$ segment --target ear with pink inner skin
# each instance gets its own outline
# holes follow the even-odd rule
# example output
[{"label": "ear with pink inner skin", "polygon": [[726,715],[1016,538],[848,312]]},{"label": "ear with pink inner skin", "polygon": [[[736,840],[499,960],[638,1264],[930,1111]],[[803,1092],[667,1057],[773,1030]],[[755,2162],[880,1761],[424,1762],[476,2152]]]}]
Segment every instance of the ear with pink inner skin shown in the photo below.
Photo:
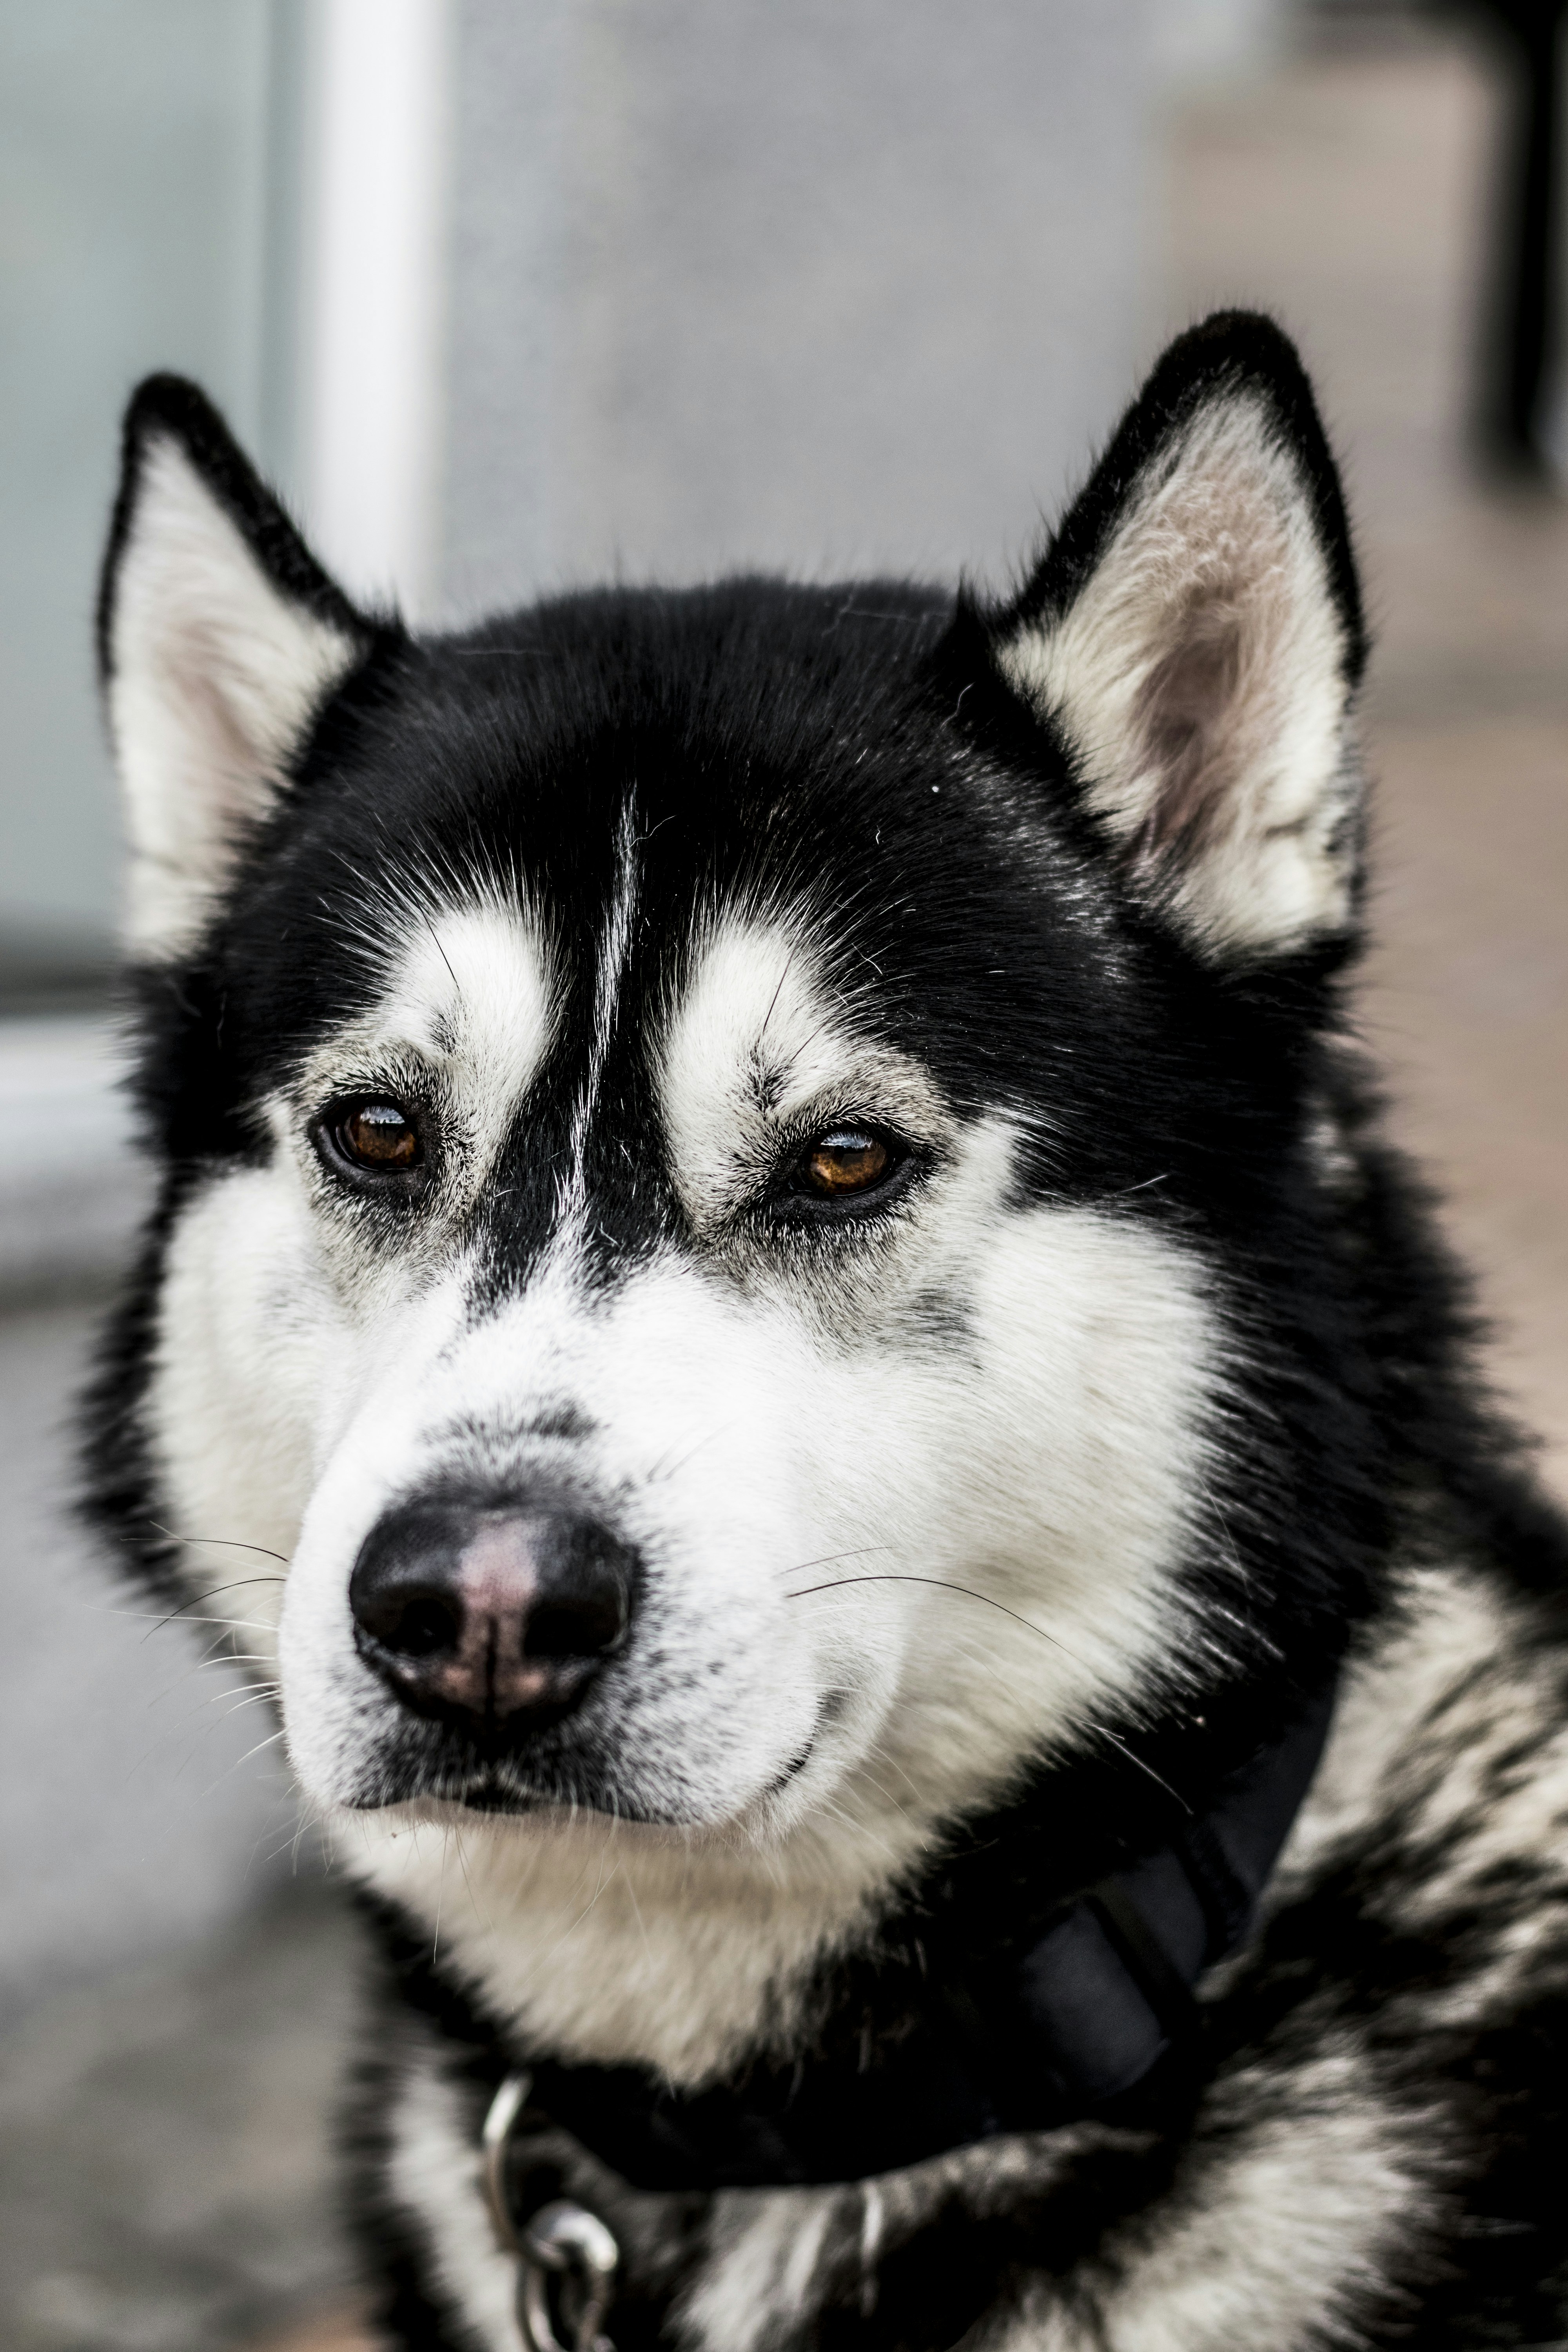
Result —
[{"label": "ear with pink inner skin", "polygon": [[1237,962],[1289,954],[1351,928],[1359,877],[1362,793],[1352,711],[1365,653],[1360,599],[1339,478],[1300,358],[1279,330],[1254,314],[1218,314],[1169,349],[1021,593],[989,620],[993,654],[1006,680],[1063,738],[1085,801],[1114,846],[1126,884],[1210,961]]}]

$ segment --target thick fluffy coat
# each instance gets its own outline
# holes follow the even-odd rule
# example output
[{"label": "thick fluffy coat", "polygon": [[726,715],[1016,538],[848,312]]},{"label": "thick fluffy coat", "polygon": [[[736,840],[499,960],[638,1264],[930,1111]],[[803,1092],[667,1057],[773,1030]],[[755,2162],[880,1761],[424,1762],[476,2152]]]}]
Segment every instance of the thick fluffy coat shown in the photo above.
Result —
[{"label": "thick fluffy coat", "polygon": [[[517,2274],[480,2196],[480,2123],[511,2067],[609,2068],[682,2094],[807,2081],[842,2123],[846,2176],[776,2187],[638,2189],[540,2112],[513,2159],[518,2214],[564,2193],[606,2220],[622,2250],[613,2342],[728,2352],[1005,2346],[1127,2352],[1542,2344],[1568,2333],[1568,2222],[1558,2187],[1568,1937],[1568,1543],[1476,1389],[1464,1309],[1416,1187],[1381,1143],[1343,1010],[1359,930],[1363,803],[1353,723],[1363,630],[1338,478],[1295,353],[1265,320],[1221,317],[1172,348],[1020,591],[994,603],[888,582],[817,588],[758,580],[568,597],[456,635],[417,638],[341,596],[192,388],[158,378],[132,404],[100,619],[106,697],[127,796],[142,1106],[163,1193],[89,1410],[94,1505],[147,1580],[220,1633],[279,1703],[296,1773],[365,1893],[384,1964],[350,2147],[390,2343],[512,2348]],[[1077,1893],[1163,1849],[1337,1677],[1332,1735],[1261,1911],[1152,2071],[1068,2114],[1043,2095],[1008,1969]],[[858,2101],[959,1990],[1018,2088],[983,2136],[872,2178],[853,2163]]]}]

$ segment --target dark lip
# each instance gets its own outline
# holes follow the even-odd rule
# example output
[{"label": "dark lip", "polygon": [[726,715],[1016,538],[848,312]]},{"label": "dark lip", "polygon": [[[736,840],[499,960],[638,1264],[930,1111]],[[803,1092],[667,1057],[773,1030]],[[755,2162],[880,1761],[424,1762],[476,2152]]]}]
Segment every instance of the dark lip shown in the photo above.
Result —
[{"label": "dark lip", "polygon": [[[524,1789],[496,1774],[483,1771],[457,1778],[436,1771],[427,1776],[411,1776],[406,1785],[381,1790],[373,1796],[350,1801],[352,1810],[374,1812],[422,1802],[451,1806],[487,1819],[521,1819],[542,1811],[569,1810],[596,1813],[607,1821],[652,1829],[689,1829],[698,1825],[679,1815],[650,1811],[630,1801],[624,1790],[601,1789],[568,1793],[546,1788]],[[816,1752],[818,1726],[755,1801],[763,1805],[777,1798],[805,1768]]]},{"label": "dark lip", "polygon": [[495,1771],[406,1769],[388,1775],[384,1784],[349,1802],[352,1810],[372,1813],[422,1803],[451,1806],[484,1818],[522,1818],[550,1811],[595,1812],[605,1820],[639,1827],[671,1829],[693,1826],[677,1814],[654,1811],[632,1801],[623,1790],[600,1787],[566,1790],[545,1786],[525,1787]]},{"label": "dark lip", "polygon": [[806,1767],[816,1750],[819,1726],[814,1725],[813,1729],[799,1752],[788,1761],[780,1772],[763,1792],[761,1801],[766,1802],[781,1793]]},{"label": "dark lip", "polygon": [[[345,1801],[352,1810],[373,1812],[424,1802],[454,1806],[485,1818],[518,1818],[554,1810],[587,1811],[636,1827],[691,1830],[701,1824],[680,1812],[654,1810],[590,1766],[583,1751],[534,1758],[535,1772],[524,1773],[521,1759],[467,1744],[467,1753],[440,1752],[447,1738],[438,1725],[407,1717],[403,1727],[407,1738],[392,1743],[366,1773],[361,1793]],[[820,1703],[803,1743],[746,1808],[773,1801],[805,1770],[815,1754],[824,1729],[837,1715],[841,1694],[831,1693]]]},{"label": "dark lip", "polygon": [[494,1780],[481,1780],[448,1795],[442,1791],[442,1801],[458,1804],[465,1810],[492,1815],[524,1816],[540,1809],[540,1800],[526,1792],[510,1789]]}]

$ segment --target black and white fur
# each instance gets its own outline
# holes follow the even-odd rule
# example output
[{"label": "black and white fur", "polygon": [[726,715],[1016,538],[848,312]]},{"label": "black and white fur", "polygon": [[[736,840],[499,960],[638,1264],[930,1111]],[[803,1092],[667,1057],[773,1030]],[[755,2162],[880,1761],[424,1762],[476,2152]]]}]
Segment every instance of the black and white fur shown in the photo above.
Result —
[{"label": "black and white fur", "polygon": [[[1383,1146],[1344,1021],[1362,893],[1361,605],[1337,475],[1295,353],[1267,320],[1227,315],[1171,348],[1021,590],[1002,602],[884,581],[825,588],[760,580],[567,596],[454,636],[417,637],[342,598],[191,386],[155,378],[132,403],[100,616],[104,688],[127,803],[142,1106],[164,1187],[89,1407],[95,1510],[170,1603],[215,1621],[279,1700],[298,1780],[365,1893],[384,1961],[350,2152],[387,2343],[511,2352],[514,2274],[480,2203],[477,2133],[496,2081],[529,2057],[638,2065],[689,2089],[899,2032],[935,1975],[1146,1848],[1346,1660],[1331,1743],[1248,1948],[1205,1982],[1203,2035],[1132,2108],[833,2188],[641,2195],[557,2133],[533,2144],[538,2191],[589,2201],[622,2241],[618,2348],[1272,2352],[1331,2344],[1541,2345],[1568,2336],[1568,2206],[1561,2193],[1568,1922],[1568,1543],[1479,1397],[1465,1309],[1413,1180]],[[355,1653],[346,1589],[360,1544],[388,1502],[451,1483],[584,1496],[639,1559],[632,1634],[577,1712],[500,1760],[407,1714]],[[418,1197],[355,1191],[318,1148],[322,1109],[357,1093],[417,1105],[431,1165]],[[898,1139],[898,1178],[860,1210],[794,1202],[787,1171],[811,1136],[847,1119]]]}]

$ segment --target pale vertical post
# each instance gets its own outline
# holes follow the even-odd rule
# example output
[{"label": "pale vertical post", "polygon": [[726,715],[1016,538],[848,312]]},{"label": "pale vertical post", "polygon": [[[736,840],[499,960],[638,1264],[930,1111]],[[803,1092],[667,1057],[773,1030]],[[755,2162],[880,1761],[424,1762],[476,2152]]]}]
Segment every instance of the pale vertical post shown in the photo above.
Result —
[{"label": "pale vertical post", "polygon": [[323,558],[352,591],[373,601],[393,599],[416,618],[430,608],[440,557],[450,23],[447,0],[320,0],[310,12],[305,64],[303,247],[300,271],[300,482],[306,523]]}]

